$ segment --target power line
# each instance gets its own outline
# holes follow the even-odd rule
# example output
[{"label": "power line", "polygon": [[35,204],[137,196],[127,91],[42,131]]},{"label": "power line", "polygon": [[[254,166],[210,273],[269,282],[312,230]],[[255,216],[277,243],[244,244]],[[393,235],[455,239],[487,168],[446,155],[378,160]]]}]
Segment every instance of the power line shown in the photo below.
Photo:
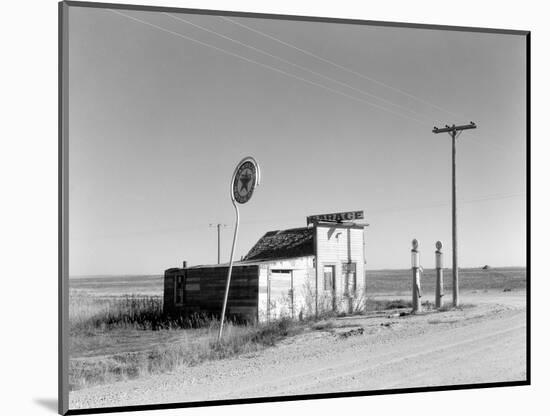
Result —
[{"label": "power line", "polygon": [[[440,207],[449,206],[450,202],[442,201],[424,205],[417,205],[413,206],[409,205],[403,205],[372,210],[367,211],[367,216],[372,214],[381,215],[392,215],[396,213],[406,212]],[[513,198],[527,195],[525,192],[516,192],[514,193],[505,193],[491,194],[468,199],[457,199],[457,203],[462,204],[466,204]],[[283,217],[267,219],[250,220],[242,222],[242,224],[254,224],[271,223],[292,220],[296,220],[296,216]]]},{"label": "power line", "polygon": [[[460,140],[464,140],[469,143],[484,149],[490,149],[508,152],[509,150],[508,148],[492,143],[485,141],[481,141],[478,139],[469,135],[471,136],[466,136]],[[458,133],[457,138],[458,140],[459,135]]]},{"label": "power line", "polygon": [[[366,100],[353,96],[295,75],[273,67],[269,65],[261,63],[206,43],[201,41],[143,20],[111,9],[112,12],[141,23],[185,39],[208,47],[218,51],[235,57],[282,74],[304,82],[321,88],[334,93],[374,107],[411,120],[423,125],[429,125],[422,120],[403,114],[394,111]],[[499,150],[506,150],[505,148],[485,142],[480,142],[473,140],[468,140],[474,144],[483,147],[492,147]],[[235,22],[230,19],[225,19],[242,26],[242,24]],[[284,59],[272,55],[274,58],[283,60]],[[402,107],[393,102],[392,105]],[[369,94],[360,90],[356,90],[359,92]],[[288,61],[290,65],[301,66],[293,64]],[[407,109],[407,111],[415,112],[413,110]],[[335,83],[340,81],[333,80]],[[349,84],[341,83],[347,86]],[[381,100],[385,100],[384,99],[376,97]],[[257,30],[248,28],[253,31]],[[308,70],[314,73],[315,71]],[[321,74],[318,75],[325,77]]]},{"label": "power line", "polygon": [[499,200],[513,198],[521,196],[525,196],[526,195],[525,191],[520,193],[513,193],[501,196],[491,197],[482,198],[466,200],[458,200],[459,203],[469,203],[482,202],[495,200]]},{"label": "power line", "polygon": [[508,149],[502,146],[491,143],[484,141],[480,141],[475,139],[470,136],[467,137],[462,139],[470,143],[483,147],[490,148],[507,151]]},{"label": "power line", "polygon": [[116,10],[111,9],[112,12],[146,25],[156,28],[160,30],[218,51],[268,69],[287,76],[321,88],[334,93],[351,99],[356,101],[361,102],[379,109],[408,119],[416,122],[422,125],[428,125],[426,122],[405,114],[400,113],[358,97],[353,96],[307,79],[295,75],[263,63],[256,61],[207,43],[182,34],[163,27],[120,12]]},{"label": "power line", "polygon": [[310,69],[273,54],[220,33],[177,16],[164,12],[163,14],[170,17],[205,31],[216,35],[222,38],[277,60],[332,82],[350,89],[366,96],[372,97],[385,103],[415,114],[420,117],[426,119],[426,121],[431,122],[426,116],[416,111],[388,100],[376,95],[360,89],[346,83],[325,75],[319,72]]},{"label": "power line", "polygon": [[[87,237],[81,236],[73,236],[70,240],[97,240],[113,238],[124,238],[160,234],[179,234],[192,229],[201,230],[213,225],[204,223],[180,227],[151,229],[145,230],[102,234],[98,234]],[[392,215],[396,213],[414,211],[445,206],[449,206],[449,202],[440,202],[427,205],[414,206],[408,205],[370,210],[367,214],[384,215]],[[515,193],[493,194],[470,199],[459,199],[457,202],[461,204],[473,203],[513,198],[526,195],[525,192]],[[240,224],[257,224],[272,223],[297,220],[297,216],[284,217],[244,221]]]},{"label": "power line", "polygon": [[339,64],[311,52],[270,35],[224,16],[218,16],[219,18],[244,28],[265,37],[310,56],[352,74],[402,94],[417,101],[453,116],[465,117],[461,114],[449,111],[439,106],[407,92],[377,80],[369,76],[363,74]]},{"label": "power line", "polygon": [[[261,49],[245,43],[190,21],[169,13],[164,12],[163,14],[180,21],[203,30],[240,45],[295,67],[307,72],[355,91],[363,95],[371,97],[393,106],[412,113],[422,118],[427,121],[430,121],[426,116],[416,111],[376,95],[355,87],[347,83],[340,81],[308,68],[278,56],[265,51]],[[502,150],[507,150],[504,147],[486,142],[481,142],[469,139],[467,140],[475,145],[487,148],[487,147]],[[229,19],[224,19],[234,23],[239,24]],[[257,31],[255,30],[250,28],[250,30]]]},{"label": "power line", "polygon": [[[345,93],[315,82],[295,75],[266,64],[261,63],[226,50],[179,33],[132,16],[130,16],[115,10],[111,11],[125,17],[185,39],[208,47],[218,51],[238,58],[304,82],[324,89],[334,93],[374,107],[411,120],[423,125],[429,125],[425,121],[392,110],[363,99]],[[210,32],[247,47],[291,65],[299,68],[354,90],[362,94],[371,96],[382,101],[387,102],[394,106],[401,108],[424,117],[415,111],[389,101],[375,95],[356,88],[346,83],[341,82],[309,69],[264,51],[211,30],[177,17],[164,13],[176,19]],[[479,142],[475,140],[467,140],[471,143],[485,148],[490,147],[500,150],[507,150],[503,147],[485,142]],[[244,27],[246,26],[225,17],[224,19]],[[253,31],[260,32],[254,29],[245,27]]]},{"label": "power line", "polygon": [[[440,207],[449,206],[451,202],[437,202],[429,205],[411,206],[411,205],[399,207],[385,208],[374,210],[369,211],[369,214],[386,215],[391,215],[395,213],[414,211]],[[520,193],[499,194],[482,197],[471,199],[457,199],[457,204],[465,204],[482,202],[514,198],[527,195],[524,191]]]}]

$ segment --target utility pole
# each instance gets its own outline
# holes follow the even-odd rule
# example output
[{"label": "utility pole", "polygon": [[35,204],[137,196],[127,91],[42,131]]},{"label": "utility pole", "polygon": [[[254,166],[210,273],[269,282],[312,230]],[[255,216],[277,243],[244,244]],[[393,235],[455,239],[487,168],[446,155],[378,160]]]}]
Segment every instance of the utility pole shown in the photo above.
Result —
[{"label": "utility pole", "polygon": [[228,227],[226,226],[228,225],[219,223],[217,224],[209,224],[209,227],[216,227],[217,229],[217,244],[218,252],[217,263],[220,264],[221,262],[221,242],[220,244],[221,238],[221,227]]},{"label": "utility pole", "polygon": [[459,305],[459,293],[457,248],[457,229],[456,206],[456,142],[463,130],[473,129],[478,128],[474,122],[470,122],[470,124],[458,126],[454,125],[451,126],[447,125],[443,128],[434,127],[432,131],[434,134],[447,133],[451,136],[452,140],[452,243],[453,291],[453,306],[456,307]]}]

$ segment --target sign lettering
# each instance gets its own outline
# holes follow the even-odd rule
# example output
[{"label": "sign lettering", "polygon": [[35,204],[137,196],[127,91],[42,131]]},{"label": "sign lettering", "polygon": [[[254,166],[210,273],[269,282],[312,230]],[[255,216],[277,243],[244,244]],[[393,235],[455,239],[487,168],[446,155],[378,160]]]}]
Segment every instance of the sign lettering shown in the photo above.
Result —
[{"label": "sign lettering", "polygon": [[356,220],[360,220],[364,219],[364,211],[352,211],[350,212],[346,212],[326,214],[315,215],[307,217],[307,223],[308,225],[312,223],[319,222],[334,222],[339,223],[352,221]]}]

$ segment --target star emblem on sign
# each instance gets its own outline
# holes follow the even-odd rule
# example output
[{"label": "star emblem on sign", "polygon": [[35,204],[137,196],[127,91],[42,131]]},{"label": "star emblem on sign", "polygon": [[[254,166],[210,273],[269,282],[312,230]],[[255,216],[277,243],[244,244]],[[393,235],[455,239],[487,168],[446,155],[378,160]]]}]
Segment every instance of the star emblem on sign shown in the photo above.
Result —
[{"label": "star emblem on sign", "polygon": [[253,161],[244,159],[237,167],[232,180],[232,197],[237,203],[243,204],[249,201],[252,196],[255,188],[258,184],[258,173],[257,167]]},{"label": "star emblem on sign", "polygon": [[241,175],[239,179],[240,183],[239,193],[243,192],[243,188],[245,192],[248,192],[249,188],[249,185],[252,179],[252,175],[248,172],[246,172],[242,175]]}]

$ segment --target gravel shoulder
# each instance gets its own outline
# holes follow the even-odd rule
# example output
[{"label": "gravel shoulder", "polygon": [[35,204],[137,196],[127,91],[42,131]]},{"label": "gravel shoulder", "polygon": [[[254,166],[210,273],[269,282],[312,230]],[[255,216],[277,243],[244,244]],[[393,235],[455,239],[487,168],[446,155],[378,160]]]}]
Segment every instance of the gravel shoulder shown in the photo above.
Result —
[{"label": "gravel shoulder", "polygon": [[444,312],[434,312],[413,316],[400,316],[386,313],[333,319],[319,325],[320,330],[311,330],[281,342],[276,346],[256,353],[218,361],[207,362],[194,367],[183,367],[170,373],[70,392],[70,409],[213,400],[369,390],[525,380],[526,374],[526,318],[525,291],[504,292],[481,292],[464,293],[461,301],[475,305],[464,309]]}]

